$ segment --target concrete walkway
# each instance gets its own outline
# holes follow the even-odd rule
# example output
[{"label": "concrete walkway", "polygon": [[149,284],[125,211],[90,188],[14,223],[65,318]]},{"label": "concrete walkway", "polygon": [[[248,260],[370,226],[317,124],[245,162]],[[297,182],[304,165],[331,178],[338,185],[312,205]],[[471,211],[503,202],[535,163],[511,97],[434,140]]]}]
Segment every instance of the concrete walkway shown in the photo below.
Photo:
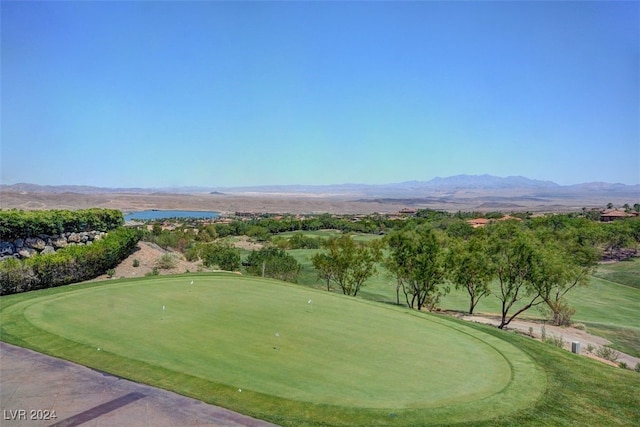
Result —
[{"label": "concrete walkway", "polygon": [[77,426],[142,426],[157,427],[170,426],[174,427],[189,426],[240,426],[263,427],[275,425],[167,391],[135,383],[79,365],[22,348],[0,342],[0,427]]}]

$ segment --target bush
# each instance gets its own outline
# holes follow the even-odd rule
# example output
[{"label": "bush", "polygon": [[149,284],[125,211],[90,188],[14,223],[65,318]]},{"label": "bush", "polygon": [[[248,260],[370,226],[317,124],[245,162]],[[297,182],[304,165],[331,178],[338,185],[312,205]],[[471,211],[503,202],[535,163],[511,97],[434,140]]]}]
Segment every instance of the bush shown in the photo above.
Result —
[{"label": "bush", "polygon": [[620,356],[620,354],[612,348],[604,346],[602,346],[597,349],[596,350],[594,354],[599,357],[603,359],[608,360],[612,362],[616,362]]},{"label": "bush", "polygon": [[9,210],[0,210],[0,240],[13,240],[20,238],[35,236],[42,234],[53,235],[60,234],[64,232],[107,231],[113,230],[124,225],[124,218],[122,212],[118,210],[94,208],[74,211],[66,210],[24,211],[15,209]]},{"label": "bush", "polygon": [[623,369],[628,369],[628,366],[626,362],[622,361],[620,361],[619,363],[618,361],[618,366]]},{"label": "bush", "polygon": [[544,338],[543,342],[550,344],[559,348],[563,348],[565,341],[564,341],[562,336],[556,336],[552,334],[549,336]]},{"label": "bush", "polygon": [[146,276],[155,276],[159,275],[159,268],[154,266],[152,270],[152,271],[149,272],[144,275]]},{"label": "bush", "polygon": [[108,277],[108,278],[112,278],[116,273],[115,269],[111,268],[106,271],[106,273]]},{"label": "bush", "polygon": [[285,281],[296,282],[301,267],[294,257],[282,250],[274,247],[266,247],[256,251],[252,251],[248,257],[246,263],[247,272],[252,275],[270,277]]},{"label": "bush", "polygon": [[161,269],[172,269],[176,267],[177,265],[177,260],[176,258],[173,254],[167,253],[163,255],[156,261],[156,267],[157,267]]},{"label": "bush", "polygon": [[639,372],[640,374],[640,362],[639,362],[635,364],[634,370],[635,372]]},{"label": "bush", "polygon": [[133,267],[137,267],[136,268],[140,266],[140,263],[138,259],[134,259],[133,262]]},{"label": "bush", "polygon": [[0,295],[58,286],[92,279],[114,268],[133,251],[142,234],[139,230],[121,227],[108,233],[106,237],[90,245],[76,246],[69,246],[54,253],[38,255],[22,261],[11,259],[0,262]]}]

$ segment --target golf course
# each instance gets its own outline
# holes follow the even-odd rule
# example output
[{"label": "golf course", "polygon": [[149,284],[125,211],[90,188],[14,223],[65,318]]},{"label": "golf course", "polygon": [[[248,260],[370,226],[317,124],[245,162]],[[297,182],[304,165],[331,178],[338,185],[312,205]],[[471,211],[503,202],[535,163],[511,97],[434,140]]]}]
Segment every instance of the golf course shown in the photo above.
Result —
[{"label": "golf course", "polygon": [[[3,297],[0,315],[3,340],[124,377],[171,390],[283,425],[424,425],[466,423],[496,425],[513,423],[532,425],[532,414],[559,391],[555,385],[559,370],[575,369],[591,371],[593,380],[616,380],[621,388],[630,390],[639,383],[637,373],[605,366],[503,331],[385,304],[343,296],[272,280],[227,273],[138,278],[63,287]],[[637,409],[625,404],[622,412],[614,408],[615,416],[628,420]],[[610,419],[611,415],[598,408],[592,416]]]}]

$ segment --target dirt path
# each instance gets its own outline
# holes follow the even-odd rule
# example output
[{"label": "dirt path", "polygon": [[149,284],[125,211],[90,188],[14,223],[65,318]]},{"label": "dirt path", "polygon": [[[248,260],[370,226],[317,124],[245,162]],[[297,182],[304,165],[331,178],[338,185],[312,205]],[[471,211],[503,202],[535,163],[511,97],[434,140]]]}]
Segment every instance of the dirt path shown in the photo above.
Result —
[{"label": "dirt path", "polygon": [[[527,335],[532,334],[532,338],[541,340],[543,326],[547,337],[552,337],[561,338],[564,342],[563,348],[571,352],[572,342],[576,341],[580,343],[580,354],[590,357],[608,364],[618,365],[602,359],[587,351],[589,344],[595,349],[610,344],[610,341],[602,337],[590,334],[586,331],[572,327],[560,327],[529,320],[514,319],[505,329],[519,332]],[[463,320],[492,325],[497,327],[500,323],[498,317],[493,317],[473,315],[460,316]],[[629,368],[633,369],[637,363],[640,363],[640,359],[618,351],[619,355],[617,362],[625,362]]]}]

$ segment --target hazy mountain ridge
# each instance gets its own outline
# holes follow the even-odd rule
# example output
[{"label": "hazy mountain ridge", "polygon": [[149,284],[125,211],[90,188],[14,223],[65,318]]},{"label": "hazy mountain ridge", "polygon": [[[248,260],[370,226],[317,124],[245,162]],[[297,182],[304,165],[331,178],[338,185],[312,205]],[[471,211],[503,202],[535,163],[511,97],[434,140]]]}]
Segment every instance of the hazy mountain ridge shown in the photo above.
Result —
[{"label": "hazy mountain ridge", "polygon": [[483,175],[459,175],[448,177],[436,177],[428,181],[410,181],[386,184],[356,184],[350,183],[330,185],[273,185],[226,187],[212,186],[199,186],[160,188],[116,188],[70,185],[53,186],[22,183],[8,185],[4,184],[0,185],[0,190],[16,192],[39,193],[75,193],[79,194],[104,193],[138,193],[142,194],[165,193],[187,194],[192,193],[210,193],[223,195],[219,193],[271,193],[294,194],[300,193],[371,197],[427,197],[435,194],[441,197],[469,190],[517,193],[534,197],[544,198],[588,192],[607,193],[623,193],[640,198],[640,185],[629,185],[618,183],[592,182],[570,185],[560,185],[554,182],[532,179],[520,176],[501,177],[485,174]]}]

